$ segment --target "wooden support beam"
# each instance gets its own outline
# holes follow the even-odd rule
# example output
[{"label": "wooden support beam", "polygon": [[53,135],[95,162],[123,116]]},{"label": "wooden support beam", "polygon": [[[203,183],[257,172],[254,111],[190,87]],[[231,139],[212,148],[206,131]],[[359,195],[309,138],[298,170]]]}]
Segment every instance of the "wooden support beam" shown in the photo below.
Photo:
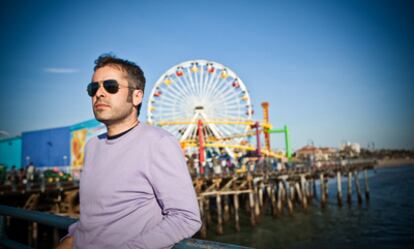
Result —
[{"label": "wooden support beam", "polygon": [[272,209],[272,213],[273,217],[276,217],[277,215],[277,206],[276,202],[275,187],[277,185],[269,184],[269,190],[268,192],[270,196]]},{"label": "wooden support beam", "polygon": [[301,177],[301,184],[300,184],[303,196],[302,197],[302,205],[304,209],[307,209],[308,205],[308,199],[309,195],[307,186],[307,182],[305,177],[306,176],[302,174]]},{"label": "wooden support beam", "polygon": [[249,203],[250,217],[251,225],[254,227],[256,225],[255,210],[254,190],[251,190],[249,194]]},{"label": "wooden support beam", "polygon": [[222,210],[222,208],[221,197],[219,193],[216,197],[217,215],[217,223],[216,232],[218,235],[222,235],[223,233]]},{"label": "wooden support beam", "polygon": [[277,213],[280,215],[282,212],[282,208],[283,202],[282,204],[283,194],[283,184],[280,180],[278,183],[278,190],[277,207]]},{"label": "wooden support beam", "polygon": [[263,198],[264,192],[263,194],[264,184],[262,183],[261,182],[258,186],[258,196],[259,200],[260,208],[263,208],[264,202]]},{"label": "wooden support beam", "polygon": [[320,173],[320,186],[321,206],[323,209],[325,206],[326,201],[325,197],[326,199],[325,189],[324,184],[325,186],[324,177],[323,173]]},{"label": "wooden support beam", "polygon": [[228,223],[228,222],[230,219],[229,201],[229,195],[227,195],[223,196],[224,200],[223,199],[224,203],[224,214],[223,218],[224,224]]},{"label": "wooden support beam", "polygon": [[298,182],[296,182],[295,184],[294,182],[294,187],[300,203],[303,205],[303,201],[304,197],[303,199],[302,190],[301,192],[300,186]]},{"label": "wooden support beam", "polygon": [[286,195],[288,211],[289,215],[293,215],[293,208],[292,197],[291,199],[292,194],[291,194],[294,190],[292,186],[291,187],[289,183],[287,183],[286,186]]},{"label": "wooden support beam", "polygon": [[239,196],[238,194],[234,194],[233,197],[234,206],[235,210],[235,228],[238,233],[240,230],[239,213]]},{"label": "wooden support beam", "polygon": [[255,203],[254,210],[255,210],[256,222],[257,222],[260,215],[260,203],[258,186],[256,184],[254,187],[254,196],[255,200],[254,205]]},{"label": "wooden support beam", "polygon": [[368,202],[370,198],[370,194],[368,182],[368,178],[367,169],[364,170],[365,186],[365,192],[366,202]]},{"label": "wooden support beam", "polygon": [[205,201],[206,223],[208,225],[212,223],[212,220],[210,210],[210,198],[211,197],[208,196],[204,197]]},{"label": "wooden support beam", "polygon": [[338,204],[341,208],[342,204],[342,188],[341,177],[341,173],[339,169],[337,172],[337,196]]},{"label": "wooden support beam", "polygon": [[326,204],[329,196],[328,189],[329,191],[328,186],[329,186],[328,182],[329,180],[328,175],[324,175],[324,188],[325,200],[325,204]]},{"label": "wooden support beam", "polygon": [[362,203],[362,196],[360,186],[358,172],[359,171],[355,171],[354,173],[355,177],[355,182],[357,194],[358,200],[358,204],[361,205]]},{"label": "wooden support beam", "polygon": [[198,198],[200,213],[201,218],[202,222],[202,225],[200,231],[200,236],[205,239],[207,236],[207,228],[206,215],[204,205],[204,198],[200,197],[202,198]]},{"label": "wooden support beam", "polygon": [[351,205],[352,201],[352,172],[350,171],[348,171],[348,177],[347,194],[347,199],[348,205]]}]

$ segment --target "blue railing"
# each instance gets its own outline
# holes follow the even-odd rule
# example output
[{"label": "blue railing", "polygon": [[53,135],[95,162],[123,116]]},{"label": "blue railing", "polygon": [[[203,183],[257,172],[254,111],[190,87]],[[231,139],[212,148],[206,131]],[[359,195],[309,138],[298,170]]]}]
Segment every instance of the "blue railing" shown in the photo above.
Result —
[{"label": "blue railing", "polygon": [[[26,210],[21,208],[12,207],[3,205],[0,205],[0,248],[23,249],[33,249],[33,248],[7,238],[6,235],[5,216],[7,216],[25,220],[32,222],[41,224],[60,229],[66,230],[70,224],[74,223],[76,219],[51,214],[37,211]],[[201,240],[193,239],[185,239],[178,243],[172,248],[177,249],[198,249],[202,248],[219,249],[250,249],[247,247],[243,247],[235,245],[221,243],[210,241]]]}]

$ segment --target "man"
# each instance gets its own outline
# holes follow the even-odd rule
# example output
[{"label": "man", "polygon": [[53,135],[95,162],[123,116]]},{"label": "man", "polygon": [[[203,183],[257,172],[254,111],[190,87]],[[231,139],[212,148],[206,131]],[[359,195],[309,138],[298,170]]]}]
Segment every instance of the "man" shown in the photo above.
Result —
[{"label": "man", "polygon": [[144,92],[145,80],[142,70],[134,63],[104,54],[97,59],[92,80],[87,89],[92,99],[92,105],[95,118],[106,125],[107,133],[91,139],[85,149],[85,160],[80,182],[80,220],[69,227],[69,232],[58,248],[86,248],[90,249],[129,248],[169,248],[182,239],[190,237],[197,232],[201,225],[199,209],[189,173],[178,142],[172,135],[161,129],[141,123],[138,119]]}]

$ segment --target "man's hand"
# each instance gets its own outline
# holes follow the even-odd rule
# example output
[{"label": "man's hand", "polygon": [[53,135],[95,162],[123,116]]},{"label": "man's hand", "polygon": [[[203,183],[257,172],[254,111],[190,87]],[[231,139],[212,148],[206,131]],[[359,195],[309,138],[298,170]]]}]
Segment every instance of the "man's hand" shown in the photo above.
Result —
[{"label": "man's hand", "polygon": [[66,238],[55,248],[58,249],[73,249],[73,244],[74,238],[70,236]]}]

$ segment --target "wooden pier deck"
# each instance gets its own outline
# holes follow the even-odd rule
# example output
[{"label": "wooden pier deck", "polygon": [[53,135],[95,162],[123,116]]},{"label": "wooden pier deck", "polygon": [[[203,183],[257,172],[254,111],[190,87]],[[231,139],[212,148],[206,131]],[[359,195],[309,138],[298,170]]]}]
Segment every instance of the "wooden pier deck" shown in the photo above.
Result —
[{"label": "wooden pier deck", "polygon": [[[369,202],[369,189],[367,171],[377,165],[375,160],[349,160],[345,161],[327,162],[317,166],[297,168],[279,171],[269,171],[265,170],[225,176],[205,177],[199,177],[192,180],[196,191],[203,221],[203,225],[200,232],[202,238],[206,238],[208,226],[215,224],[217,234],[223,234],[223,224],[230,222],[232,216],[235,230],[240,232],[240,213],[243,208],[249,213],[251,226],[255,226],[264,211],[265,207],[270,208],[272,216],[277,217],[286,212],[290,215],[299,207],[306,210],[311,202],[319,195],[320,204],[321,208],[325,208],[328,200],[328,181],[337,179],[337,198],[339,207],[343,205],[342,184],[342,177],[347,177],[348,182],[347,189],[347,203],[351,206],[353,188],[357,192],[357,203],[361,205],[363,200],[359,174],[364,173],[364,181],[365,199]],[[211,220],[214,213],[216,221]],[[317,182],[319,182],[319,194],[317,188]],[[351,188],[354,181],[355,187]]]}]

